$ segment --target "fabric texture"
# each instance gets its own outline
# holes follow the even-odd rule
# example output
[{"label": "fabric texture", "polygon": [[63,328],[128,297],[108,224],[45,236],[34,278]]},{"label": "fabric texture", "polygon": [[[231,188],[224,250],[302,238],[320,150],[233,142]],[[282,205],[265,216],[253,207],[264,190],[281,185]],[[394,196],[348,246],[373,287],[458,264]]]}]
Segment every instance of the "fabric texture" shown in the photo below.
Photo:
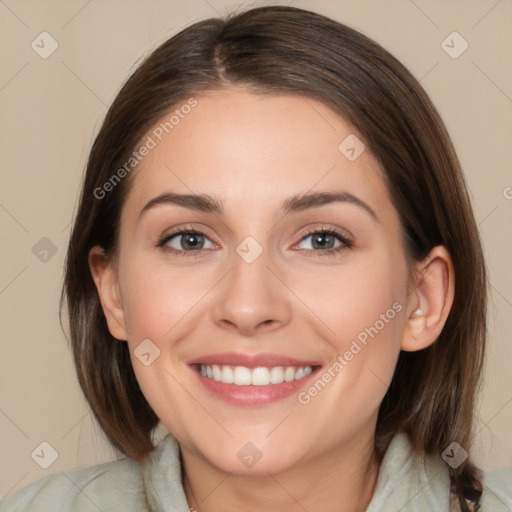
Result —
[{"label": "fabric texture", "polygon": [[[195,510],[189,508],[181,482],[181,468],[178,443],[172,435],[168,435],[157,446],[144,466],[129,458],[96,465],[83,469],[49,475],[27,486],[11,496],[0,501],[0,512],[111,512],[115,511],[132,512],[187,512]],[[406,434],[400,433],[395,436],[386,453],[380,469],[375,492],[366,512],[457,512],[451,505],[448,465],[439,457],[417,455],[413,452]],[[512,467],[484,473],[484,487],[479,512],[512,512]]]}]

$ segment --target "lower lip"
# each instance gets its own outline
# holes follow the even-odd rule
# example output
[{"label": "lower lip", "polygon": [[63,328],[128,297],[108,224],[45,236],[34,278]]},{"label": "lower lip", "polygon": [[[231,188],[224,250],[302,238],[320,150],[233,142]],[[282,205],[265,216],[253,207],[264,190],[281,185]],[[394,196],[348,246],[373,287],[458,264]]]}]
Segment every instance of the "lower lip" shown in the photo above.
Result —
[{"label": "lower lip", "polygon": [[279,384],[271,384],[262,386],[250,385],[241,386],[233,384],[228,384],[213,380],[203,376],[196,370],[192,368],[202,384],[210,393],[228,403],[243,406],[251,406],[264,405],[279,401],[299,392],[317,372],[320,367],[316,367],[311,374],[301,379]]}]

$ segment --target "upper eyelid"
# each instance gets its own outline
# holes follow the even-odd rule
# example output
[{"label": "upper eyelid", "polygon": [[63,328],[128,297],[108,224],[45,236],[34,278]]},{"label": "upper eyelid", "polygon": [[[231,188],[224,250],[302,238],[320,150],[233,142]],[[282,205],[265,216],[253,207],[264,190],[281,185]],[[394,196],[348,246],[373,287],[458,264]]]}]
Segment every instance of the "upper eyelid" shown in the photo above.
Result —
[{"label": "upper eyelid", "polygon": [[178,229],[168,231],[169,233],[161,235],[158,240],[159,240],[159,245],[163,244],[174,238],[188,233],[197,234],[201,236],[205,236],[207,238],[211,241],[214,242],[205,230],[198,228],[176,228]]}]

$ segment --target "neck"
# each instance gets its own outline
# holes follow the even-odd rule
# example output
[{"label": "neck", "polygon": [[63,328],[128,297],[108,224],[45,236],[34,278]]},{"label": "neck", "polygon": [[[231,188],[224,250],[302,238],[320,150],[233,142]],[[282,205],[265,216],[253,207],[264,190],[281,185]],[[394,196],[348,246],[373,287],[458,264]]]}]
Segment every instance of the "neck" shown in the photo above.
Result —
[{"label": "neck", "polygon": [[184,471],[183,485],[189,506],[199,512],[211,512],[215,511],[232,512],[243,510],[249,512],[281,512],[285,510],[295,512],[313,511],[318,512],[362,512],[366,510],[375,490],[379,468],[379,464],[374,455],[374,443],[373,434],[346,444],[320,456],[298,463],[288,470],[274,474],[269,473],[251,476],[222,472],[182,447],[182,460]]}]

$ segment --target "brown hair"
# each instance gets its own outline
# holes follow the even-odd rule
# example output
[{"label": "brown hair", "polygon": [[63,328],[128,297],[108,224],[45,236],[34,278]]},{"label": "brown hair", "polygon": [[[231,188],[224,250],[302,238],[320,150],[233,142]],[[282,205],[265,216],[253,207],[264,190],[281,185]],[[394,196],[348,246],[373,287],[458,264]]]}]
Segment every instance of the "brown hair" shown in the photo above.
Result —
[{"label": "brown hair", "polygon": [[[129,158],[141,139],[170,108],[199,92],[238,84],[260,94],[293,93],[320,100],[353,125],[382,166],[391,197],[401,219],[405,249],[410,261],[421,261],[435,245],[444,245],[451,255],[455,271],[455,298],[441,336],[432,346],[417,352],[401,352],[391,385],[380,407],[375,440],[376,455],[381,460],[395,433],[406,431],[415,450],[439,454],[454,440],[469,452],[473,436],[472,427],[476,393],[480,384],[486,334],[487,282],[481,244],[460,165],[442,120],[420,84],[402,64],[378,44],[358,32],[328,18],[306,10],[282,6],[270,6],[234,13],[223,19],[209,19],[194,24],[163,43],[146,58],[121,89],[110,108],[90,152],[80,202],[69,245],[62,302],[67,301],[71,341],[79,382],[98,422],[115,448],[141,462],[153,448],[152,431],[159,421],[139,388],[132,368],[127,343],[118,342],[110,335],[88,264],[89,249],[98,244],[110,255],[116,250],[121,208],[130,182],[129,176],[119,182],[101,200],[96,193]],[[452,485],[463,510],[468,510],[464,496],[478,501],[481,489],[478,471],[468,459],[456,469],[449,468]]]}]

